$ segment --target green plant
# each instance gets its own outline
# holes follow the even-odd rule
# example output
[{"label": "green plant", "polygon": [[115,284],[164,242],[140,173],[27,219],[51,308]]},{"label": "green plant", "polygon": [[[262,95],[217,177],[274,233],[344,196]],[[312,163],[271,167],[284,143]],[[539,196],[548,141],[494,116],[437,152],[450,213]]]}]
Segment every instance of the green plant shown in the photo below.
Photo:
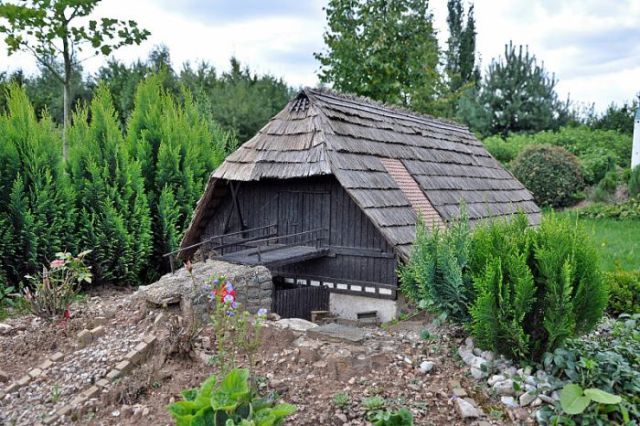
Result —
[{"label": "green plant", "polygon": [[640,195],[640,164],[632,169],[628,179],[628,189],[630,197],[636,197]]},{"label": "green plant", "polygon": [[296,407],[289,404],[276,404],[274,397],[261,397],[250,387],[249,378],[249,371],[245,369],[233,369],[219,382],[215,376],[209,377],[199,388],[187,389],[181,392],[183,400],[167,406],[169,411],[176,421],[177,426],[201,425],[224,426],[275,426],[283,424],[285,418],[296,411]]},{"label": "green plant", "polygon": [[567,338],[581,335],[590,331],[601,317],[607,300],[606,287],[600,277],[597,254],[584,229],[571,220],[553,215],[546,215],[537,229],[529,228],[525,215],[520,215],[508,221],[496,221],[476,227],[471,244],[470,270],[474,277],[477,297],[471,308],[472,332],[479,346],[499,352],[512,357],[537,359],[546,351],[552,351],[563,344]]},{"label": "green plant", "polygon": [[614,315],[618,315],[624,313],[640,313],[640,271],[629,271],[618,270],[604,274],[604,279],[607,284],[609,291],[609,299],[607,308],[608,312]]},{"label": "green plant", "polygon": [[583,189],[584,183],[581,168],[577,157],[563,148],[550,145],[536,145],[525,148],[512,163],[512,170],[514,174],[533,194],[537,202],[544,206],[559,207],[567,206],[574,203],[573,194]]},{"label": "green plant", "polygon": [[409,299],[418,303],[421,308],[433,310],[445,313],[450,317],[461,322],[468,319],[468,307],[473,299],[473,289],[467,266],[469,255],[470,231],[467,217],[464,213],[461,218],[453,222],[444,230],[437,227],[427,230],[423,222],[419,219],[416,228],[416,239],[408,262],[399,269],[402,291]]},{"label": "green plant", "polygon": [[609,170],[605,175],[600,181],[596,187],[592,195],[592,199],[597,202],[606,202],[610,200],[615,192],[617,188],[618,182],[618,176],[616,170]]},{"label": "green plant", "polygon": [[385,405],[385,399],[377,394],[376,396],[365,398],[362,402],[362,408],[367,412],[382,409]]},{"label": "green plant", "polygon": [[621,203],[615,204],[595,203],[583,208],[575,210],[580,218],[591,218],[598,219],[607,218],[623,220],[631,220],[640,219],[640,198],[635,199],[633,198]]},{"label": "green plant", "polygon": [[380,410],[369,412],[368,419],[372,424],[374,426],[413,426],[413,414],[406,408],[403,407],[396,411]]},{"label": "green plant", "polygon": [[32,313],[46,319],[51,319],[65,312],[73,300],[81,283],[91,283],[92,275],[89,268],[84,263],[83,258],[91,251],[85,251],[80,253],[75,257],[68,253],[61,252],[56,254],[56,259],[50,263],[49,267],[43,266],[43,272],[35,276],[27,276],[33,286],[33,291],[28,287],[24,289],[24,297],[27,302]]},{"label": "green plant", "polygon": [[566,384],[562,389],[560,393],[560,403],[564,412],[571,415],[580,414],[585,411],[592,402],[609,405],[614,404],[619,404],[622,400],[620,396],[614,395],[599,389],[595,388],[582,389],[581,385],[575,384]]},{"label": "green plant", "polygon": [[334,395],[332,401],[334,406],[338,408],[344,408],[349,405],[350,401],[350,397],[347,393],[343,392],[341,392]]}]

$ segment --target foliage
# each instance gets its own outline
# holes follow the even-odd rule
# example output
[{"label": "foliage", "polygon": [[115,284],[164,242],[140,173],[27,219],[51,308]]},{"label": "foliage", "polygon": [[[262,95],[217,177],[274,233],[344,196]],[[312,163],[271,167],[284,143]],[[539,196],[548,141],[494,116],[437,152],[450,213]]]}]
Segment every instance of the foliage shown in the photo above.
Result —
[{"label": "foliage", "polygon": [[[544,355],[544,365],[547,371],[551,373],[562,383],[571,383],[574,393],[580,395],[575,386],[585,389],[584,393],[596,398],[605,396],[599,400],[614,401],[602,391],[622,399],[618,405],[609,407],[590,406],[579,415],[571,419],[581,424],[635,424],[640,418],[640,412],[638,408],[640,401],[640,343],[640,314],[631,316],[624,314],[616,320],[605,320],[598,328],[598,332],[581,339],[567,341],[567,347]],[[562,407],[559,403],[554,409],[543,412],[543,416],[549,422],[557,421],[562,414]],[[600,391],[586,391],[589,387]]]},{"label": "foliage", "polygon": [[380,395],[370,397],[366,398],[362,401],[362,408],[367,412],[382,409],[386,403],[384,399]]},{"label": "foliage", "polygon": [[609,300],[607,310],[610,314],[617,315],[624,313],[640,313],[640,271],[629,271],[617,270],[612,272],[608,272],[604,274],[604,279],[609,290]]},{"label": "foliage", "polygon": [[365,96],[383,102],[411,107],[415,111],[428,112],[434,109],[434,100],[441,84],[438,72],[438,44],[427,2],[419,0],[375,0],[371,1],[357,0],[330,0],[326,8],[328,30],[324,33],[325,51],[313,54],[320,63],[319,79],[323,83],[329,83],[339,91]]},{"label": "foliage", "polygon": [[338,408],[344,408],[349,405],[350,401],[350,398],[348,394],[344,392],[341,392],[334,395],[332,401],[334,406]]},{"label": "foliage", "polygon": [[47,263],[47,256],[57,252],[76,249],[74,236],[75,222],[74,194],[62,165],[59,135],[48,117],[38,120],[23,90],[14,85],[9,91],[6,112],[0,115],[0,213],[0,285],[16,285],[21,282],[24,276],[37,270],[40,264]]},{"label": "foliage", "polygon": [[93,248],[88,260],[98,281],[135,284],[144,282],[143,276],[149,265],[151,250],[151,221],[149,207],[139,163],[133,160],[127,152],[110,96],[105,87],[99,87],[88,111],[82,109],[76,114],[73,127],[69,131],[69,152],[68,171],[76,193],[77,219],[77,241],[80,246]]},{"label": "foliage", "polygon": [[640,198],[631,198],[624,202],[615,204],[599,203],[594,203],[585,207],[576,210],[577,216],[583,218],[602,219],[607,218],[607,219],[630,220],[640,219]]},{"label": "foliage", "polygon": [[249,378],[249,370],[243,369],[233,369],[220,381],[214,376],[209,377],[198,389],[186,389],[181,392],[183,400],[167,406],[169,411],[176,421],[177,426],[201,425],[230,426],[275,426],[283,424],[285,418],[296,411],[296,407],[289,404],[277,404],[274,397],[260,397],[250,385]]},{"label": "foliage", "polygon": [[632,169],[628,181],[628,192],[631,197],[636,197],[640,200],[640,164]]},{"label": "foliage", "polygon": [[496,221],[479,227],[475,230],[471,244],[470,268],[478,297],[471,306],[472,332],[479,346],[518,358],[539,358],[543,352],[562,346],[566,339],[588,333],[601,317],[607,301],[607,290],[599,275],[597,254],[584,229],[570,220],[553,215],[545,216],[537,229],[530,229],[525,216],[521,215],[509,221]]},{"label": "foliage", "polygon": [[399,274],[401,282],[401,288],[404,294],[422,307],[447,313],[451,318],[460,321],[468,320],[468,308],[473,299],[473,290],[467,268],[467,263],[469,259],[470,230],[467,218],[463,215],[461,219],[453,222],[446,230],[435,227],[428,231],[422,220],[418,221],[416,228],[416,239],[408,263],[400,267]]},{"label": "foliage", "polygon": [[568,104],[559,100],[555,88],[557,81],[554,76],[549,74],[533,55],[523,46],[516,47],[511,42],[505,46],[504,57],[494,58],[488,68],[480,85],[478,94],[473,93],[471,98],[461,100],[458,116],[475,131],[486,136],[494,134],[509,135],[510,133],[531,132],[559,128],[568,118]]},{"label": "foliage", "polygon": [[615,165],[624,168],[629,167],[630,162],[629,155],[631,148],[631,137],[610,130],[592,129],[583,125],[575,127],[563,127],[556,131],[543,131],[533,134],[512,134],[505,138],[496,135],[487,138],[483,141],[486,147],[493,156],[507,166],[522,151],[528,146],[545,144],[563,147],[578,157],[582,167],[582,171],[586,184],[597,184],[609,170],[613,170]]},{"label": "foliage", "polygon": [[51,262],[49,267],[43,266],[42,273],[35,276],[27,276],[33,285],[33,290],[27,287],[24,291],[24,297],[28,304],[30,310],[33,314],[46,319],[51,319],[62,314],[67,310],[78,290],[78,286],[82,283],[91,283],[92,275],[89,268],[84,263],[83,259],[90,251],[84,251],[75,257],[68,253],[61,252],[56,254],[56,259]]},{"label": "foliage", "polygon": [[614,395],[596,388],[589,388],[583,390],[581,386],[576,384],[567,384],[562,389],[560,393],[560,403],[562,408],[565,413],[571,415],[582,414],[592,402],[599,404],[611,405],[612,404],[619,404],[621,400],[620,396]]},{"label": "foliage", "polygon": [[[182,233],[189,223],[193,209],[205,186],[210,172],[219,165],[232,146],[232,141],[228,134],[221,131],[213,132],[200,114],[189,93],[185,90],[182,94],[184,101],[179,103],[162,89],[162,75],[158,74],[147,79],[139,85],[136,96],[135,107],[128,123],[126,142],[129,154],[140,166],[151,213],[153,238],[153,254],[156,259],[162,259],[162,255],[176,249]],[[153,265],[158,269],[147,272],[150,278],[169,269],[168,261],[165,257],[164,263]]]},{"label": "foliage", "polygon": [[[0,33],[4,33],[9,56],[18,51],[25,51],[31,53],[41,65],[48,69],[62,84],[64,89],[63,127],[68,125],[71,96],[70,92],[73,69],[79,62],[77,55],[87,48],[97,55],[108,55],[119,48],[128,45],[139,44],[151,34],[147,31],[139,29],[136,22],[132,20],[121,20],[103,17],[99,20],[88,19],[101,0],[26,0],[19,4],[0,2],[0,17],[5,19],[9,25],[0,25]],[[54,59],[62,54],[62,72],[54,66]],[[63,157],[66,161],[66,142],[63,131]],[[83,24],[77,25],[79,21]]]},{"label": "foliage", "polygon": [[560,207],[570,205],[575,201],[574,194],[583,189],[584,183],[579,162],[575,156],[563,148],[549,145],[535,145],[525,148],[513,162],[512,169],[514,174],[533,194],[537,202],[545,206]]},{"label": "foliage", "polygon": [[403,407],[396,411],[380,410],[373,411],[367,416],[373,426],[413,426],[413,414],[406,408]]},{"label": "foliage", "polygon": [[618,184],[618,175],[616,170],[609,170],[605,175],[600,181],[597,185],[592,195],[592,200],[599,202],[605,202],[611,200],[617,188]]},{"label": "foliage", "polygon": [[634,117],[637,111],[640,107],[640,92],[633,101],[624,102],[620,105],[613,103],[600,115],[592,115],[587,118],[586,122],[591,128],[596,129],[609,130],[625,134],[630,136],[633,134],[634,122]]}]

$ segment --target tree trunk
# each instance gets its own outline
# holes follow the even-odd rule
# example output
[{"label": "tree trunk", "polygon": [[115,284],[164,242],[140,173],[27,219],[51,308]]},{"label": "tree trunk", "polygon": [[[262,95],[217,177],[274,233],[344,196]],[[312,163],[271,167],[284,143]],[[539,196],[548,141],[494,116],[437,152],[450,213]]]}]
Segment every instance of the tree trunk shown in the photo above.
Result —
[{"label": "tree trunk", "polygon": [[67,138],[67,129],[69,121],[70,100],[70,88],[69,79],[65,74],[65,79],[63,91],[63,126],[62,130],[63,154],[63,161],[66,163],[68,155]]}]

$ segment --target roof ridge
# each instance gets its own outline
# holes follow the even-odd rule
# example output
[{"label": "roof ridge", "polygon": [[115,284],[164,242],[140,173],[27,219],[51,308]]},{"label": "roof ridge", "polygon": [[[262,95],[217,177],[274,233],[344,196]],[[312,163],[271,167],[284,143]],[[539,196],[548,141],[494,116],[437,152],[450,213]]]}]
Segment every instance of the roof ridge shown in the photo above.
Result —
[{"label": "roof ridge", "polygon": [[317,94],[351,102],[365,104],[377,109],[388,111],[414,119],[432,122],[440,123],[453,126],[458,130],[466,131],[471,133],[468,126],[447,118],[434,116],[429,114],[417,112],[401,106],[386,103],[372,99],[368,97],[351,93],[342,93],[326,87],[319,87],[315,88],[309,87],[305,87],[298,93],[312,94],[312,96]]}]

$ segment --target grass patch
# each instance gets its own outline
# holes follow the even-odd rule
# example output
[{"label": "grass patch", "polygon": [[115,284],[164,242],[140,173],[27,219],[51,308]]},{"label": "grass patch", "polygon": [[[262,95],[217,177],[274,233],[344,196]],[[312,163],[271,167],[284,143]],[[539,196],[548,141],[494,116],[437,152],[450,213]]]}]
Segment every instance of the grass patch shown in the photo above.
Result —
[{"label": "grass patch", "polygon": [[[577,219],[590,231],[599,250],[601,268],[605,271],[613,271],[620,269],[629,271],[640,270],[640,221],[636,220],[592,219]],[[558,213],[575,217],[575,213],[569,212]]]}]

